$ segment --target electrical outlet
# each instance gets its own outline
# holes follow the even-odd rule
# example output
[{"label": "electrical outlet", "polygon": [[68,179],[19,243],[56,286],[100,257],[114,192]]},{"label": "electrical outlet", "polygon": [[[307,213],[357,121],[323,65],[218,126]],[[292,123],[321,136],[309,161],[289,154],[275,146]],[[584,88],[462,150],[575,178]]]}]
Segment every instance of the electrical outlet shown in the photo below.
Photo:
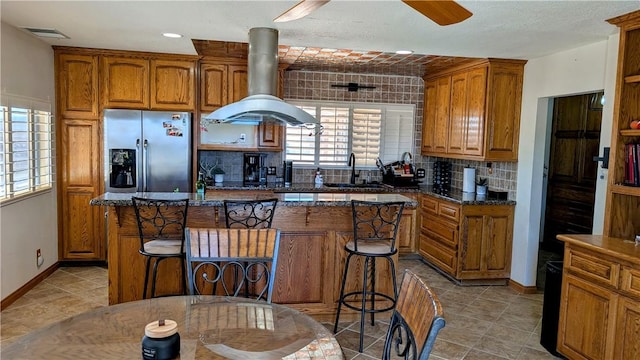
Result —
[{"label": "electrical outlet", "polygon": [[36,264],[38,268],[43,265],[44,261],[41,251],[41,249],[37,249],[36,252]]},{"label": "electrical outlet", "polygon": [[267,170],[267,175],[276,175],[276,167],[268,167]]},{"label": "electrical outlet", "polygon": [[241,143],[244,143],[246,140],[246,134],[242,133],[241,132],[240,137],[239,139]]}]

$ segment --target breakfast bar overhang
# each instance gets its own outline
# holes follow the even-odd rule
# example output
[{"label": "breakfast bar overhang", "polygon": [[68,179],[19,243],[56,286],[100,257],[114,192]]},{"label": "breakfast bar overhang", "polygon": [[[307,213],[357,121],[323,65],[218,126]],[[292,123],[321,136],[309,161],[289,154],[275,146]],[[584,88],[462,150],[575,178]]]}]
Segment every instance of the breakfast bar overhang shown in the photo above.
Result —
[{"label": "breakfast bar overhang", "polygon": [[[275,197],[279,199],[272,226],[281,230],[280,251],[272,302],[284,304],[318,317],[334,316],[346,254],[343,250],[344,246],[353,236],[351,200],[384,201],[401,201],[405,204],[398,236],[412,237],[418,201],[398,194],[344,193],[259,193],[249,191],[234,193],[233,200],[252,200]],[[223,202],[230,194],[223,192],[208,192],[205,196],[191,193],[106,193],[90,201],[92,206],[107,206],[109,295],[109,305],[142,299],[145,263],[143,256],[139,254],[139,240],[135,214],[131,200],[132,196],[162,199],[190,198],[186,226],[220,228],[225,226]],[[180,262],[176,259],[169,259],[160,264],[158,272],[157,294],[181,294]],[[381,263],[377,270],[376,283],[381,289],[392,291],[388,265]],[[354,276],[347,279],[347,290],[360,288],[362,280],[354,271]]]}]

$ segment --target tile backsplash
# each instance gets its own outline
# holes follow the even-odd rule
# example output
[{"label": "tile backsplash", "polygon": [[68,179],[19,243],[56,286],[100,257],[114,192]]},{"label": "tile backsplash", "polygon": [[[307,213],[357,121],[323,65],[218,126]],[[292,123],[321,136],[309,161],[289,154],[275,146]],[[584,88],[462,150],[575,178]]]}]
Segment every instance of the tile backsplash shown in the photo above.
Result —
[{"label": "tile backsplash", "polygon": [[[437,160],[448,161],[452,164],[451,187],[461,188],[463,167],[476,167],[476,176],[488,179],[489,190],[507,191],[509,200],[515,200],[517,184],[517,163],[507,162],[492,162],[489,169],[488,163],[473,161],[420,156],[423,112],[424,83],[421,77],[415,76],[387,75],[294,70],[285,72],[284,99],[339,101],[409,104],[416,105],[415,122],[415,140],[412,151],[415,168],[423,168],[427,171],[424,183],[431,184],[433,164]],[[243,157],[242,152],[212,151],[199,151],[199,158],[207,162],[219,162],[225,172],[225,181],[242,181],[242,167]],[[321,169],[325,182],[348,182],[350,178],[350,169]],[[312,183],[316,169],[306,169],[294,168],[293,183]],[[283,154],[279,152],[268,152],[264,165],[276,167],[278,176],[283,173]],[[361,169],[358,183],[369,177],[371,181],[382,181],[380,171]],[[349,83],[354,83],[375,88],[352,91],[331,85],[344,85]],[[269,176],[267,181],[275,181],[275,176]]]}]

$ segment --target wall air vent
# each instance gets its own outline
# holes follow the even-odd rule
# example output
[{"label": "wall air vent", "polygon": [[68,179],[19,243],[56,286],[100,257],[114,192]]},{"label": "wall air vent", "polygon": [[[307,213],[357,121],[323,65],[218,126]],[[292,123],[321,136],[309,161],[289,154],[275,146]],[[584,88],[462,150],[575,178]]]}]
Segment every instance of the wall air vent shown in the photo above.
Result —
[{"label": "wall air vent", "polygon": [[69,39],[69,37],[55,29],[46,29],[27,27],[21,27],[25,30],[39,37],[48,38]]}]

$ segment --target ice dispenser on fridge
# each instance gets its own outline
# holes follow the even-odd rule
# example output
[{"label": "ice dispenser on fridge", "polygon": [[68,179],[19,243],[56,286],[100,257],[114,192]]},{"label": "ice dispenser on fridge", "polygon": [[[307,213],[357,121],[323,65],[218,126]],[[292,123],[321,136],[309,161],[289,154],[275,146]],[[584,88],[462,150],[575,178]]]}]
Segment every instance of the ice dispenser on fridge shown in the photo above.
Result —
[{"label": "ice dispenser on fridge", "polygon": [[113,188],[136,188],[136,153],[135,149],[109,149],[110,160],[109,169],[109,186]]}]

